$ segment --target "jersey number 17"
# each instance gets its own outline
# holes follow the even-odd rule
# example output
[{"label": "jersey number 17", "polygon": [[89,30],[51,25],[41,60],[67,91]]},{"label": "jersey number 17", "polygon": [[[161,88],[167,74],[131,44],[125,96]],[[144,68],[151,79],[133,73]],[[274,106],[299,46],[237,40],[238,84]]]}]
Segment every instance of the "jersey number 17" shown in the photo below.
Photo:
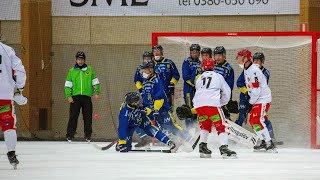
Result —
[{"label": "jersey number 17", "polygon": [[210,82],[211,84],[212,77],[204,77],[203,79],[202,77],[203,85],[202,87],[205,87],[207,90],[210,86]]}]

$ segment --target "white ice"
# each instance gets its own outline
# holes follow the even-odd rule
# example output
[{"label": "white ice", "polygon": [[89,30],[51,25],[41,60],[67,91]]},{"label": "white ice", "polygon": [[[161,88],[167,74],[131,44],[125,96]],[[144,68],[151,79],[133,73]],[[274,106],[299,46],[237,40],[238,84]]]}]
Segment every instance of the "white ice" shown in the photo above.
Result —
[{"label": "white ice", "polygon": [[[230,179],[234,180],[245,179],[308,179],[320,179],[320,150],[287,148],[279,148],[279,154],[253,153],[251,149],[241,148],[234,149],[238,154],[238,159],[222,159],[219,153],[217,146],[211,145],[210,147],[213,151],[212,159],[199,159],[198,148],[192,153],[188,153],[180,152],[172,154],[156,153],[119,153],[114,150],[114,147],[105,151],[95,149],[92,145],[82,142],[69,144],[65,142],[18,142],[17,152],[20,163],[17,170],[13,170],[6,157],[6,150],[4,142],[0,142],[0,180],[89,180],[133,179],[146,180],[165,180],[178,179],[189,180],[212,179]],[[108,143],[98,143],[105,146]],[[154,145],[153,149],[158,148]]]}]

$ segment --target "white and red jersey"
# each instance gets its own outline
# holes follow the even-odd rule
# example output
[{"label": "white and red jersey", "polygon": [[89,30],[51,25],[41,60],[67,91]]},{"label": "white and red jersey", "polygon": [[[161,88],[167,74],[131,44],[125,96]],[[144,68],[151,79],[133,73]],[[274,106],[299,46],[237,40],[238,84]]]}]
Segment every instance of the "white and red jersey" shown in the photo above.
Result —
[{"label": "white and red jersey", "polygon": [[[0,42],[0,99],[3,100],[12,100],[14,95],[14,90],[15,86],[18,88],[22,88],[25,86],[26,78],[26,73],[23,65],[20,59],[15,55],[15,51],[10,47]],[[14,74],[16,77],[16,82],[14,81],[13,76]]]},{"label": "white and red jersey", "polygon": [[193,99],[193,103],[195,108],[206,106],[220,107],[227,104],[229,102],[231,95],[231,90],[230,88],[224,79],[221,75],[213,71],[206,71],[200,75],[197,79],[195,85],[196,91],[195,95]]},{"label": "white and red jersey", "polygon": [[248,67],[249,68],[244,70],[244,74],[245,78],[246,86],[248,90],[248,95],[250,96],[250,100],[249,103],[251,104],[255,104],[270,103],[272,99],[271,95],[271,91],[269,87],[268,86],[267,81],[263,73],[260,68],[255,65],[251,63],[252,64]]}]

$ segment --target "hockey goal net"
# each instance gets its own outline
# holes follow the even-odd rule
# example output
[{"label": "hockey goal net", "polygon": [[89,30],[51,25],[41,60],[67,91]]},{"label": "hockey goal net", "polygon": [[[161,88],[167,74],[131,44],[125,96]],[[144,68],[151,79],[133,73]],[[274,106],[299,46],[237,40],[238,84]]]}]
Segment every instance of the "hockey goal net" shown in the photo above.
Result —
[{"label": "hockey goal net", "polygon": [[[213,49],[217,46],[224,46],[227,51],[227,61],[231,64],[235,71],[235,82],[242,71],[238,66],[235,58],[238,51],[243,48],[247,48],[254,53],[257,52],[263,52],[266,58],[264,66],[269,70],[271,75],[269,83],[272,93],[273,98],[269,113],[269,118],[272,122],[275,134],[277,140],[284,141],[285,145],[296,147],[306,147],[319,148],[320,142],[319,124],[320,108],[318,95],[320,95],[320,81],[317,74],[319,64],[317,60],[320,56],[317,44],[319,43],[318,34],[314,33],[294,32],[256,32],[248,33],[244,32],[234,33],[213,33],[209,32],[197,33],[193,32],[177,33],[152,33],[152,45],[161,44],[164,49],[164,56],[174,61],[179,70],[180,74],[183,61],[189,54],[189,46],[194,43],[200,44],[203,47],[209,47]],[[180,78],[175,94],[175,107],[184,104],[183,95],[183,80]],[[239,100],[239,91],[236,86],[232,93],[233,100]],[[236,120],[236,115],[232,115],[232,120]],[[243,127],[251,130],[248,124]]]}]

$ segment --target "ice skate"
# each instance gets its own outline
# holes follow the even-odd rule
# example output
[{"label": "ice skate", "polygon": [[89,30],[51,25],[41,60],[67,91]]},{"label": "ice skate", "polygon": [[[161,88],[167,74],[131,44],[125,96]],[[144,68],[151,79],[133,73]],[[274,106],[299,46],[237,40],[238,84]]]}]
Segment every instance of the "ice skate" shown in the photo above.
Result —
[{"label": "ice skate", "polygon": [[168,145],[170,148],[171,153],[175,153],[177,151],[181,144],[177,144],[170,140],[168,143]]},{"label": "ice skate", "polygon": [[85,141],[88,143],[92,142],[91,141],[91,137],[87,136],[86,138],[85,136]]},{"label": "ice skate", "polygon": [[272,140],[266,143],[266,151],[270,153],[278,153],[278,152],[275,145],[274,144]]},{"label": "ice skate", "polygon": [[267,148],[265,140],[262,140],[259,145],[256,145],[252,148],[254,148],[254,152],[262,152],[266,151],[266,147]]},{"label": "ice skate", "polygon": [[17,164],[18,166],[19,162],[16,157],[15,152],[16,151],[11,151],[7,153],[8,159],[10,163],[16,171],[17,168]]},{"label": "ice skate", "polygon": [[67,137],[67,142],[70,143],[72,142],[73,138],[71,137]]},{"label": "ice skate", "polygon": [[199,148],[200,158],[211,158],[212,151],[207,148],[207,143],[202,142],[199,144]]},{"label": "ice skate", "polygon": [[221,145],[219,149],[221,154],[223,158],[237,158],[237,156],[236,152],[232,151],[233,150],[228,149],[228,145]]}]

